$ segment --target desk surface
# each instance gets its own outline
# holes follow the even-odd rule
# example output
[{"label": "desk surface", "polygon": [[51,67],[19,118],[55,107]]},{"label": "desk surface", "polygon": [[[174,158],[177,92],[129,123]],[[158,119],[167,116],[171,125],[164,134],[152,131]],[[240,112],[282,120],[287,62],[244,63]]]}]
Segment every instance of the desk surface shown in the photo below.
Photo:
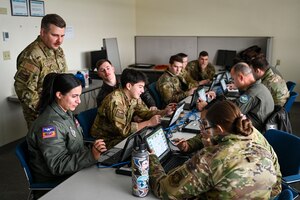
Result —
[{"label": "desk surface", "polygon": [[[111,168],[102,168],[100,169],[93,165],[92,167],[84,169],[76,173],[55,188],[50,191],[41,198],[41,200],[81,200],[83,199],[88,200],[105,199],[109,200],[124,199],[132,199],[137,200],[138,197],[133,196],[131,192],[131,177],[128,176],[115,174],[115,169]],[[190,133],[185,133],[177,132],[173,134],[173,138],[183,138],[187,139],[192,137],[195,135]],[[146,200],[151,199],[157,199],[151,192],[147,196],[142,199]]]}]

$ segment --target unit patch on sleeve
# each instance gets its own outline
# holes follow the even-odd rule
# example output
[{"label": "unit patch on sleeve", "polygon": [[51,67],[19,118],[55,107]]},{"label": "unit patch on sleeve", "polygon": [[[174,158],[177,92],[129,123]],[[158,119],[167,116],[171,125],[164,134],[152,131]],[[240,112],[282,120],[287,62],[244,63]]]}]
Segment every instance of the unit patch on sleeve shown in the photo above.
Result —
[{"label": "unit patch on sleeve", "polygon": [[57,138],[56,128],[53,126],[46,126],[48,127],[43,127],[42,130],[42,137],[43,139],[52,138]]},{"label": "unit patch on sleeve", "polygon": [[248,102],[250,98],[247,94],[243,94],[245,95],[241,95],[239,98],[239,102],[244,104]]}]

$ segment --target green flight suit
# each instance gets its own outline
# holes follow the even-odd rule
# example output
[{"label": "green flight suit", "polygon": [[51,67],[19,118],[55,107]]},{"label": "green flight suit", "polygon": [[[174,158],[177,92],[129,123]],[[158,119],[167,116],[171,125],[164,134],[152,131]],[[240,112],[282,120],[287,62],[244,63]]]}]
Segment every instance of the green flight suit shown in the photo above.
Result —
[{"label": "green flight suit", "polygon": [[184,164],[172,170],[167,175],[164,171],[156,155],[150,155],[149,171],[150,185],[152,190],[156,196],[162,199],[206,199],[210,200],[221,199],[228,199],[232,200],[239,199],[247,200],[258,199],[269,199],[279,194],[281,190],[281,174],[278,159],[273,149],[262,135],[255,128],[253,132],[250,136],[244,136],[232,134],[216,137],[216,145],[205,147],[199,151],[189,160]]},{"label": "green flight suit", "polygon": [[255,83],[248,87],[246,91],[244,91],[242,95],[236,100],[236,103],[239,107],[242,113],[246,115],[251,121],[254,127],[260,131],[261,132],[265,129],[264,124],[267,117],[273,112],[274,108],[274,103],[273,98],[270,92],[261,82],[261,80],[257,80]]},{"label": "green flight suit", "polygon": [[46,108],[46,110],[35,120],[26,137],[28,145],[28,149],[30,154],[30,166],[32,170],[34,180],[41,182],[61,182],[69,176],[82,169],[90,166],[98,162],[94,158],[91,149],[85,146],[83,141],[82,130],[79,123],[70,111],[64,112],[60,106],[55,102]]},{"label": "green flight suit", "polygon": [[36,40],[26,47],[20,54],[17,59],[17,71],[14,77],[15,81],[14,85],[16,93],[20,101],[22,106],[25,119],[29,130],[31,123],[38,117],[37,103],[38,104],[42,89],[43,81],[46,75],[52,72],[62,73],[67,71],[67,67],[64,52],[60,47],[56,50],[50,49],[44,44],[39,35]]}]

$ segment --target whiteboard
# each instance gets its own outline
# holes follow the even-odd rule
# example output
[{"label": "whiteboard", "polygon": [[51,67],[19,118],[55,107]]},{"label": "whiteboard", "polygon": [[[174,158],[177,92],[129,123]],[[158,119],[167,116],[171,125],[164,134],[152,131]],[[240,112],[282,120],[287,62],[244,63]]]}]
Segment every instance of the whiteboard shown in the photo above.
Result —
[{"label": "whiteboard", "polygon": [[173,55],[180,53],[184,53],[191,57],[197,57],[197,36],[135,36],[135,53],[136,63],[142,63],[157,64],[155,65],[162,64],[169,64],[169,58]]},{"label": "whiteboard", "polygon": [[103,41],[103,46],[106,51],[107,55],[107,58],[112,64],[115,68],[115,72],[118,76],[119,75],[123,72],[122,71],[120,59],[118,47],[117,38],[104,38]]}]

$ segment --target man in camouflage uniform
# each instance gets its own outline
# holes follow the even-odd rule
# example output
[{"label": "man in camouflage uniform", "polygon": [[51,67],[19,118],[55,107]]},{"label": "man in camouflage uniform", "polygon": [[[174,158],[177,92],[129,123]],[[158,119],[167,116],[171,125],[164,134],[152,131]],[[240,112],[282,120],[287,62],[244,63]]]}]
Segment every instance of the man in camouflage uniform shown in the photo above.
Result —
[{"label": "man in camouflage uniform", "polygon": [[[170,115],[173,111],[174,105],[167,106],[164,110],[149,110],[140,97],[141,93],[143,93],[146,80],[146,76],[142,72],[132,69],[127,68],[122,72],[121,81],[122,88],[115,90],[106,97],[105,98],[98,109],[97,115],[89,133],[94,137],[104,139],[107,149],[109,149],[113,147],[131,134],[147,126],[151,127],[159,124],[161,116],[166,115]],[[132,121],[136,115],[137,117],[143,121]]]},{"label": "man in camouflage uniform", "polygon": [[190,89],[186,81],[182,81],[183,77],[180,78],[179,76],[181,72],[183,66],[183,62],[181,57],[177,55],[174,55],[170,57],[169,63],[169,67],[159,79],[156,84],[157,91],[160,93],[164,105],[166,105],[170,103],[177,103],[186,97],[192,95],[196,87]]},{"label": "man in camouflage uniform", "polygon": [[183,53],[178,53],[177,55],[181,57],[183,62],[183,66],[180,74],[179,77],[184,84],[188,85],[188,88],[198,87],[199,85],[199,83],[192,78],[186,68],[188,61],[188,55]]},{"label": "man in camouflage uniform", "polygon": [[[239,113],[227,113],[227,115],[233,115],[232,120],[224,121],[223,116],[219,117],[219,121],[212,121],[211,126],[204,126],[201,128],[202,134],[206,130],[211,130],[211,137],[214,143],[206,146],[195,154],[190,160],[166,174],[155,154],[150,154],[149,171],[150,185],[152,190],[156,196],[162,199],[207,199],[211,200],[220,199],[268,199],[273,198],[281,192],[281,174],[278,159],[273,149],[262,135],[250,124],[247,124],[253,129],[244,128],[241,133],[234,133],[227,128],[234,126],[233,124],[226,127],[226,123],[234,123],[237,121],[247,120]],[[224,110],[216,110],[211,111],[217,114],[221,112],[224,114]],[[198,149],[190,149],[197,151]],[[223,124],[220,123],[221,119]]]},{"label": "man in camouflage uniform", "polygon": [[256,79],[261,79],[263,84],[268,88],[272,95],[275,105],[277,105],[284,106],[286,102],[290,95],[286,84],[286,81],[278,75],[274,73],[270,67],[269,68],[269,64],[264,55],[261,55],[256,57],[250,61],[250,66],[253,70],[253,74],[254,74]]},{"label": "man in camouflage uniform", "polygon": [[44,78],[48,73],[55,72],[65,72],[67,68],[64,52],[60,46],[64,39],[66,23],[61,17],[55,14],[48,14],[42,18],[40,34],[37,39],[24,49],[19,55],[17,59],[17,71],[14,77],[15,81],[14,85],[16,93],[22,105],[25,119],[27,123],[27,127],[30,128],[31,124],[38,116],[37,104],[38,104],[42,88]]},{"label": "man in camouflage uniform", "polygon": [[209,57],[207,52],[206,51],[202,51],[199,55],[198,60],[195,60],[188,63],[186,68],[192,78],[197,81],[200,81],[200,85],[208,84],[211,80],[212,81],[215,74],[215,67],[208,61]]}]

